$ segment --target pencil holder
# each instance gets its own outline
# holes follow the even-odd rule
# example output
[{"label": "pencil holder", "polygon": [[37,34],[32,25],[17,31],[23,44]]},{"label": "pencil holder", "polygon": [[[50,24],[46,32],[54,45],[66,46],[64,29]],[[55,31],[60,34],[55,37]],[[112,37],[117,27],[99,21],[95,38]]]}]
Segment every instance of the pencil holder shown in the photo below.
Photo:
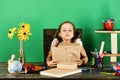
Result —
[{"label": "pencil holder", "polygon": [[97,68],[102,68],[102,58],[95,58],[95,65],[93,65]]}]

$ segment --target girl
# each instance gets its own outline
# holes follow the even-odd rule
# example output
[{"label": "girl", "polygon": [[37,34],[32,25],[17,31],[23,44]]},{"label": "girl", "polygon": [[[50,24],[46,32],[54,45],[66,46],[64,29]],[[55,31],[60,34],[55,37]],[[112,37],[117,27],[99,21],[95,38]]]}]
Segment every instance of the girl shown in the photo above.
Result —
[{"label": "girl", "polygon": [[81,51],[80,55],[82,56],[82,60],[81,58],[77,60],[76,61],[77,65],[87,64],[86,63],[88,62],[88,58],[86,54],[86,52],[83,47],[82,44],[82,42],[80,38],[79,39],[77,35],[76,37],[76,34],[75,27],[73,23],[69,21],[64,21],[66,22],[61,23],[57,32],[54,39],[53,40],[51,44],[51,47],[46,60],[48,62],[46,62],[48,66],[56,66],[58,62],[59,61],[53,61],[52,58],[52,53],[51,49],[52,47],[56,47],[61,43],[66,43],[64,44],[71,43],[79,43],[80,45],[80,53]]}]

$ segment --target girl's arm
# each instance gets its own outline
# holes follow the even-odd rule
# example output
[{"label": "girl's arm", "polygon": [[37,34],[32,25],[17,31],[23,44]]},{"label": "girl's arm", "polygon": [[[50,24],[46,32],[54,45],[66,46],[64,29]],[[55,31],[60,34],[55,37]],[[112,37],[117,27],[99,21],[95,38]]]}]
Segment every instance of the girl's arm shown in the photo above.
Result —
[{"label": "girl's arm", "polygon": [[82,59],[81,59],[83,64],[86,64],[88,62],[88,58],[85,50],[83,47],[84,46],[79,46],[81,47],[81,51]]},{"label": "girl's arm", "polygon": [[46,63],[49,64],[49,63],[52,59],[51,49],[48,53],[46,60]]},{"label": "girl's arm", "polygon": [[[48,66],[56,66],[57,65],[57,61],[53,61],[52,58],[52,52],[50,48],[50,52],[49,50],[48,55],[46,59],[46,62]],[[51,47],[52,49],[52,46]]]},{"label": "girl's arm", "polygon": [[80,44],[80,51],[81,53],[80,54],[82,55],[82,59],[77,60],[77,64],[79,65],[86,64],[88,62],[88,58],[85,50],[83,46],[82,42],[80,38],[78,38],[75,40],[77,41],[75,42]]},{"label": "girl's arm", "polygon": [[56,66],[57,65],[57,61],[53,61],[52,58],[52,49],[51,51],[52,47],[56,46],[56,45],[58,42],[57,38],[54,38],[51,44],[50,50],[49,50],[47,58],[46,57],[46,62],[48,66]]},{"label": "girl's arm", "polygon": [[81,66],[79,65],[86,64],[88,62],[88,58],[86,52],[83,47],[84,46],[80,46],[80,49],[81,53],[80,53],[82,57],[82,59],[80,59],[76,60],[77,64],[77,65]]}]

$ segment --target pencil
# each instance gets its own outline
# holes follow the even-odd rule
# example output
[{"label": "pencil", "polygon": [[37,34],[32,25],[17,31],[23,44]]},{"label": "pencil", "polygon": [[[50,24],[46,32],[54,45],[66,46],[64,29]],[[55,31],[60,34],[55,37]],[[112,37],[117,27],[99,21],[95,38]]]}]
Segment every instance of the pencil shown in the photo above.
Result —
[{"label": "pencil", "polygon": [[101,72],[99,73],[110,75],[115,75],[115,73],[111,72]]}]

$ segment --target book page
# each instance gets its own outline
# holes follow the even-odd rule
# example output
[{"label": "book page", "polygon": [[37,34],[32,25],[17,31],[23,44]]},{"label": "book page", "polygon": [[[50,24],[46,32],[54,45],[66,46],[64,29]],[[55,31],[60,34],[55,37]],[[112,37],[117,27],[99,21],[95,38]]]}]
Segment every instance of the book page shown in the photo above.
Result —
[{"label": "book page", "polygon": [[77,59],[80,59],[80,46],[77,44],[73,44],[65,45],[67,44],[63,44],[57,47],[53,47],[52,50],[52,56],[53,60],[56,60],[60,62],[76,62]]}]

